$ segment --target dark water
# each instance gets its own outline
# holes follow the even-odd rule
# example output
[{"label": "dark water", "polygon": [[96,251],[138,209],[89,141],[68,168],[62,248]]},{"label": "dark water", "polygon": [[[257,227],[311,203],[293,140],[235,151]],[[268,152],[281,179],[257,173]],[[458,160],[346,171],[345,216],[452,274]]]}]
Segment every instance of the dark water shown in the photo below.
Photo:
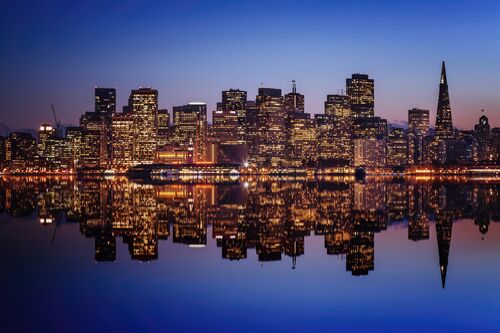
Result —
[{"label": "dark water", "polygon": [[0,183],[1,331],[96,332],[160,331],[167,332],[243,331],[428,332],[500,332],[500,183],[490,179],[368,179],[363,182],[338,178],[314,180],[242,179],[208,179],[190,183],[145,184],[130,182],[123,178],[86,180],[43,178],[4,178]]}]

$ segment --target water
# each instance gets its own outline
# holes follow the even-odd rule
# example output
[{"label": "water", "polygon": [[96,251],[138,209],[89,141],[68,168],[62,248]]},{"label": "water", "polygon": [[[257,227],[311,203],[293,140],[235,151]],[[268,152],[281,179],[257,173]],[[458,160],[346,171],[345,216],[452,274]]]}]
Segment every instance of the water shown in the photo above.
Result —
[{"label": "water", "polygon": [[500,332],[500,181],[489,179],[448,178],[444,179],[370,179],[360,182],[350,178],[308,179],[273,179],[269,178],[176,180],[153,184],[129,181],[124,178],[105,179],[37,178],[3,178],[0,184],[0,203],[1,321],[4,332],[64,331],[69,332],[109,331],[228,332],[242,331],[429,332]]}]

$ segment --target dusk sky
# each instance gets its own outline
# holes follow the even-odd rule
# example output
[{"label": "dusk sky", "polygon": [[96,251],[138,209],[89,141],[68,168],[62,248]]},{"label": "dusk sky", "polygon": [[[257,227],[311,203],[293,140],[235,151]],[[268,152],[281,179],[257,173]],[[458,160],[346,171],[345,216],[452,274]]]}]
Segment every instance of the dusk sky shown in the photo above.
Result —
[{"label": "dusk sky", "polygon": [[36,127],[43,121],[52,121],[50,103],[54,104],[62,124],[77,124],[80,114],[93,109],[93,88],[97,86],[117,88],[119,110],[126,104],[130,90],[142,86],[150,86],[159,90],[160,107],[168,109],[194,100],[207,102],[210,111],[214,109],[223,89],[238,88],[248,91],[249,99],[254,99],[260,84],[290,92],[292,80],[296,80],[299,92],[305,94],[307,113],[322,113],[326,95],[345,89],[345,79],[353,73],[366,73],[375,79],[375,113],[393,122],[406,121],[408,109],[413,107],[430,108],[433,123],[435,118],[441,61],[446,60],[454,125],[459,128],[472,128],[484,108],[492,126],[500,126],[500,18],[500,2],[483,0],[417,1],[217,1],[186,0],[180,1],[78,1],[4,1],[0,12],[1,122],[13,128]]}]

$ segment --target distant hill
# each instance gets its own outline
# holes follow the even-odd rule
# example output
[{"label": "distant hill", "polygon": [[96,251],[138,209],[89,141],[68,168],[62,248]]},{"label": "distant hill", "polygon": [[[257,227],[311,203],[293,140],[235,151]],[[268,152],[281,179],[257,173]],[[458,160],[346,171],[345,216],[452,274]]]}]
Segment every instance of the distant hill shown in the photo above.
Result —
[{"label": "distant hill", "polygon": [[2,136],[6,136],[12,131],[10,127],[5,124],[1,123],[0,124],[0,135]]},{"label": "distant hill", "polygon": [[38,136],[37,135],[37,133],[36,129],[28,128],[24,128],[14,129],[3,123],[0,123],[0,135],[3,136],[8,136],[10,133],[15,131],[29,133],[34,137]]}]

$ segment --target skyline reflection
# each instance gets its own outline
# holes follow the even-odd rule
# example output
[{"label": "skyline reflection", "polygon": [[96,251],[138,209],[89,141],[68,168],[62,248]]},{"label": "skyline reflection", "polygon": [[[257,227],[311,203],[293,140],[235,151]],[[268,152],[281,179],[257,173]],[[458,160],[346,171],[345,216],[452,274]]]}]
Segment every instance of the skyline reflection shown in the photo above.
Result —
[{"label": "skyline reflection", "polygon": [[369,275],[375,268],[376,245],[375,236],[394,224],[408,225],[407,239],[411,242],[430,241],[430,228],[435,228],[438,261],[435,266],[441,273],[441,286],[445,287],[454,220],[472,219],[480,236],[487,235],[489,224],[500,222],[500,184],[483,180],[456,178],[425,180],[416,179],[369,178],[363,181],[356,181],[352,178],[337,178],[288,180],[276,178],[221,179],[159,180],[154,183],[141,183],[130,181],[126,178],[98,179],[10,177],[1,179],[0,194],[0,213],[5,213],[15,218],[37,214],[39,222],[48,228],[53,228],[51,242],[57,242],[57,231],[63,224],[78,224],[81,235],[94,240],[94,258],[96,262],[114,262],[117,258],[117,238],[127,245],[131,260],[153,261],[159,258],[159,242],[166,241],[195,248],[207,246],[207,236],[215,240],[223,260],[246,260],[249,251],[255,251],[259,262],[290,260],[292,270],[296,267],[301,256],[306,254],[305,238],[312,235],[324,237],[324,254],[337,256],[345,262],[345,271],[355,276]]}]

